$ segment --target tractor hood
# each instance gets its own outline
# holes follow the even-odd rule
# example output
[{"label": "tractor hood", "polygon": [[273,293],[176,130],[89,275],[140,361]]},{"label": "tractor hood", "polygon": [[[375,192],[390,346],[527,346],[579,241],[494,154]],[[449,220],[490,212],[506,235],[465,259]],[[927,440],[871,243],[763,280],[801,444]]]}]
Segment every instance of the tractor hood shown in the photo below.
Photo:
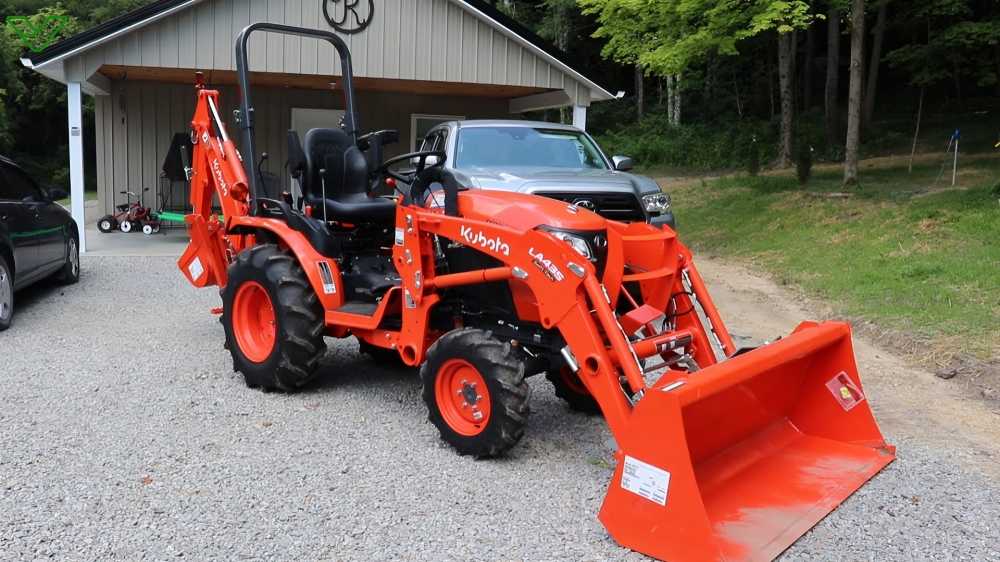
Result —
[{"label": "tractor hood", "polygon": [[459,193],[459,215],[469,219],[492,222],[523,231],[531,230],[540,226],[548,226],[560,230],[594,231],[607,229],[607,221],[596,213],[556,200],[538,196],[500,191],[476,190],[467,190]]}]

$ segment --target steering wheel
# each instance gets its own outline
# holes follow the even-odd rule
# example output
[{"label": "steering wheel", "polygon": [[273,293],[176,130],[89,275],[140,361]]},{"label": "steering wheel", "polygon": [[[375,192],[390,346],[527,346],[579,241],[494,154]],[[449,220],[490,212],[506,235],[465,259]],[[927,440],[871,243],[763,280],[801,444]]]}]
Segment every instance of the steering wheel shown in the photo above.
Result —
[{"label": "steering wheel", "polygon": [[[443,166],[447,158],[447,154],[442,151],[420,151],[401,155],[390,159],[386,161],[378,168],[377,173],[410,185],[418,174],[428,167],[425,161],[430,157],[438,157],[438,161],[430,166],[430,168],[439,167]],[[389,169],[393,165],[413,159],[414,157],[419,159],[414,172],[406,175],[400,173]]]}]

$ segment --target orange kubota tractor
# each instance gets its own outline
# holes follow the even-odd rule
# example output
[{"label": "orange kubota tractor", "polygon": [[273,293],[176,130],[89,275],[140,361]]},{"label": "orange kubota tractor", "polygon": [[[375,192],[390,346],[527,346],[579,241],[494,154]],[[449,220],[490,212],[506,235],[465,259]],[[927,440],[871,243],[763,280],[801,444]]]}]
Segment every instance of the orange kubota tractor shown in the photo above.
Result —
[{"label": "orange kubota tractor", "polygon": [[[390,130],[359,137],[349,51],[333,33],[260,23],[246,27],[237,40],[236,53],[241,100],[237,116],[245,155],[257,154],[247,56],[247,39],[255,30],[328,40],[339,53],[346,113],[340,130],[312,129],[302,143],[290,132],[290,168],[300,184],[304,201],[266,199],[251,158],[243,162],[218,113],[218,92],[197,85],[198,103],[193,123],[194,156],[190,172],[194,213],[185,218],[192,242],[178,264],[195,287],[221,286],[225,339],[235,367],[253,388],[294,390],[314,378],[328,338],[356,337],[365,349],[397,354],[406,365],[419,366],[430,419],[459,454],[499,456],[519,442],[529,417],[527,377],[544,373],[571,407],[602,412],[615,438],[617,464],[599,518],[619,544],[666,561],[771,560],[893,459],[895,449],[885,443],[866,400],[854,360],[849,327],[839,322],[803,323],[792,335],[756,349],[736,350],[686,249],[672,230],[614,222],[564,202],[520,194],[460,189],[436,152],[409,154],[381,162],[382,146],[399,136]],[[398,201],[371,195],[383,177],[388,185],[409,184],[409,193]],[[417,159],[417,172],[400,174],[391,165]],[[213,195],[221,202],[225,220],[212,213]]]}]

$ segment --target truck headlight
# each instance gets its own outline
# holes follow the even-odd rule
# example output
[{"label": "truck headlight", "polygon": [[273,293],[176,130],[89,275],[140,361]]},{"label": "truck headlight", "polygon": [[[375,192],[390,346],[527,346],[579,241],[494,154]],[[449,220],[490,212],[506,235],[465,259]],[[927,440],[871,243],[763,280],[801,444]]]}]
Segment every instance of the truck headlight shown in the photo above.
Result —
[{"label": "truck headlight", "polygon": [[670,195],[663,193],[655,193],[643,197],[643,201],[646,211],[653,213],[662,213],[670,211],[671,198]]},{"label": "truck headlight", "polygon": [[593,260],[593,255],[589,244],[582,238],[568,233],[557,231],[549,231],[553,236],[569,244],[576,251],[589,260]]}]

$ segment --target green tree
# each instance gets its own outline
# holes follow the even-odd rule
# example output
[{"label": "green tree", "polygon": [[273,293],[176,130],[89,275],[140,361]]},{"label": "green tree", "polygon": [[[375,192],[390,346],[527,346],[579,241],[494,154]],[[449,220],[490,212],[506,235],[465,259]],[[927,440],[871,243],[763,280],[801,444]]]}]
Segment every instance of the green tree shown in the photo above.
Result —
[{"label": "green tree", "polygon": [[578,0],[586,13],[597,15],[600,26],[594,36],[607,39],[604,55],[624,63],[635,61],[650,73],[661,76],[671,76],[681,74],[692,65],[703,63],[711,55],[738,55],[741,42],[765,32],[775,32],[778,38],[781,109],[780,149],[777,164],[783,168],[791,162],[795,102],[791,85],[794,68],[792,34],[796,29],[806,29],[814,18],[810,13],[808,2],[800,0],[722,0],[711,2],[704,0]]}]

